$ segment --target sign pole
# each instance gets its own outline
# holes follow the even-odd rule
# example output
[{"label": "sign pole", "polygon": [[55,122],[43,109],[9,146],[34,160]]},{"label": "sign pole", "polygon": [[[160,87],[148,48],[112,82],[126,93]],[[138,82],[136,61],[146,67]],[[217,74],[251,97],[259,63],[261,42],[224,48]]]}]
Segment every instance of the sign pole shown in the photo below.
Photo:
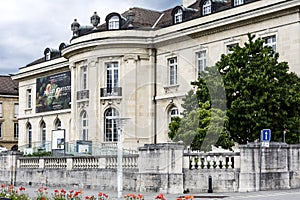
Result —
[{"label": "sign pole", "polygon": [[[259,169],[260,167],[259,178],[259,191],[261,191],[261,183],[262,169],[262,140],[260,140],[260,165]],[[263,134],[263,130],[262,132],[261,136]]]}]

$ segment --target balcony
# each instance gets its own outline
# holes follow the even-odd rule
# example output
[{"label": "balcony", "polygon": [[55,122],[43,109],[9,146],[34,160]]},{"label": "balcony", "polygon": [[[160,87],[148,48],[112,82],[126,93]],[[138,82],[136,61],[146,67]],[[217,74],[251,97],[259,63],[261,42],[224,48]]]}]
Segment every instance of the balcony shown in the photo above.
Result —
[{"label": "balcony", "polygon": [[107,97],[118,96],[122,96],[122,88],[120,87],[115,87],[111,88],[100,88],[100,97]]},{"label": "balcony", "polygon": [[83,91],[78,91],[77,94],[77,100],[89,99],[89,90],[81,90]]}]

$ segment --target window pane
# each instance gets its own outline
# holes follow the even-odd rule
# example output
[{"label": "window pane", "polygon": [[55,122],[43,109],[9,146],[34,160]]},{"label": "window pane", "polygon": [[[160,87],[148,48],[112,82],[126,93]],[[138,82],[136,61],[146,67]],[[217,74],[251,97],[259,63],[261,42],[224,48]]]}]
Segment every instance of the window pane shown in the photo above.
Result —
[{"label": "window pane", "polygon": [[0,117],[3,117],[3,111],[2,106],[3,108],[2,103],[1,101],[0,106]]},{"label": "window pane", "polygon": [[28,124],[27,128],[28,140],[28,147],[31,148],[32,146],[32,128],[31,124]]},{"label": "window pane", "polygon": [[19,136],[19,130],[18,123],[14,123],[14,138],[18,138]]},{"label": "window pane", "polygon": [[27,108],[31,108],[32,100],[32,98],[31,89],[27,89]]},{"label": "window pane", "polygon": [[177,83],[177,58],[172,58],[168,60],[169,66],[169,84],[172,85],[176,85]]},{"label": "window pane", "polygon": [[117,133],[118,125],[117,127],[119,113],[118,112],[117,110],[113,108],[109,108],[105,113],[105,139],[103,139],[107,142],[113,142],[118,141],[118,131]]},{"label": "window pane", "polygon": [[18,117],[19,109],[19,104],[14,104],[14,117],[17,118]]},{"label": "window pane", "polygon": [[203,72],[205,72],[206,64],[206,52],[205,50],[203,51],[197,52],[197,70],[198,78],[200,77],[200,73]]},{"label": "window pane", "polygon": [[206,15],[211,13],[211,2],[212,1],[208,0],[204,2],[203,7],[203,15]]},{"label": "window pane", "polygon": [[265,45],[268,46],[272,47],[275,52],[276,50],[276,35],[272,35],[274,36],[269,36],[264,38],[265,42]]}]

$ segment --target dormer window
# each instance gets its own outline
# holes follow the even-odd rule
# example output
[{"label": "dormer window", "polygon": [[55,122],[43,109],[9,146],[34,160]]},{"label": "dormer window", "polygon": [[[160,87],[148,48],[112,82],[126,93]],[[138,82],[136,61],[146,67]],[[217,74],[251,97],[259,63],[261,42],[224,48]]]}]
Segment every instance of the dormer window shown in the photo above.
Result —
[{"label": "dormer window", "polygon": [[202,15],[206,15],[211,14],[212,10],[212,5],[211,0],[208,0],[204,1],[204,2],[202,6]]},{"label": "dormer window", "polygon": [[234,6],[244,5],[242,4],[244,4],[244,0],[234,0]]},{"label": "dormer window", "polygon": [[48,61],[51,59],[51,53],[52,52],[48,51],[45,56],[45,60]]},{"label": "dormer window", "polygon": [[182,9],[177,9],[177,10],[174,15],[174,24],[181,23],[183,19],[183,14]]},{"label": "dormer window", "polygon": [[109,14],[106,18],[107,31],[108,30],[117,30],[121,28],[122,24],[122,20],[123,18],[117,13],[113,13]]},{"label": "dormer window", "polygon": [[53,49],[49,48],[46,48],[44,51],[44,57],[45,61],[51,61],[49,60],[54,59],[60,57],[61,53],[60,55],[60,50]]}]

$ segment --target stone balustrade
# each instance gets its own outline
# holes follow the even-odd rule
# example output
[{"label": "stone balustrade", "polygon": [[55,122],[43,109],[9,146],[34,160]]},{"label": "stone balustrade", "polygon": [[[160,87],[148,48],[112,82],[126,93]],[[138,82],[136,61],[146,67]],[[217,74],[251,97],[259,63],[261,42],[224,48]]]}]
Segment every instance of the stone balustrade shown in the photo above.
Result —
[{"label": "stone balustrade", "polygon": [[188,153],[184,153],[184,168],[193,169],[233,169],[240,168],[240,153],[238,152],[221,152],[223,153],[216,152],[218,153],[211,152],[207,153],[199,152],[186,152]]},{"label": "stone balustrade", "polygon": [[[34,169],[70,169],[68,170],[77,169],[113,169],[117,168],[117,156],[100,156],[96,157],[90,156],[83,156],[79,157],[43,157],[39,158],[31,157],[25,157],[19,158],[18,164],[18,168],[27,169],[27,168]],[[138,154],[134,155],[123,155],[122,165],[124,169],[134,169],[138,167]]]}]

